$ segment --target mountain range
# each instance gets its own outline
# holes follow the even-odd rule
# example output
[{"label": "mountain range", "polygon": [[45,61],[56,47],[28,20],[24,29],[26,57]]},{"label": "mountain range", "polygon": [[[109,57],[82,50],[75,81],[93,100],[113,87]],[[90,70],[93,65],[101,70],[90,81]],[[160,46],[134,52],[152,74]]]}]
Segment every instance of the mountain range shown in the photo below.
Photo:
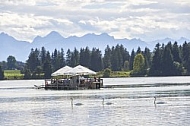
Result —
[{"label": "mountain range", "polygon": [[11,55],[15,57],[17,61],[21,61],[24,62],[27,60],[32,48],[36,48],[41,49],[41,47],[45,47],[46,50],[52,52],[56,49],[60,50],[63,47],[65,54],[69,48],[73,52],[74,48],[78,49],[80,52],[80,48],[84,48],[88,46],[91,50],[93,47],[98,48],[104,53],[104,51],[107,45],[109,45],[109,47],[115,46],[118,44],[122,44],[130,53],[132,49],[136,50],[139,46],[143,51],[145,47],[147,47],[151,50],[153,50],[157,42],[166,44],[170,41],[172,42],[177,41],[179,45],[184,43],[185,41],[190,42],[190,40],[186,38],[182,37],[178,40],[174,40],[170,38],[166,38],[161,40],[157,40],[149,42],[142,41],[141,39],[135,39],[137,38],[129,39],[125,39],[127,38],[121,39],[116,39],[112,36],[108,35],[107,33],[103,33],[98,35],[93,33],[86,34],[83,36],[79,37],[75,36],[71,36],[66,38],[62,36],[57,32],[56,31],[52,31],[47,35],[43,37],[39,36],[35,37],[33,41],[31,43],[26,41],[21,41],[17,40],[13,37],[3,32],[0,35],[0,61],[6,61],[7,57]]}]

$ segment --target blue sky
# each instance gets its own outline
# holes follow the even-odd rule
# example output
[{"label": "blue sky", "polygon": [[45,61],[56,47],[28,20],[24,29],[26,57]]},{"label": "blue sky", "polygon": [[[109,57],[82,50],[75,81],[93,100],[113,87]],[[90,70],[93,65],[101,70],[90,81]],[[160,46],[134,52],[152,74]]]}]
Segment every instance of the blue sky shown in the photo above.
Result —
[{"label": "blue sky", "polygon": [[0,32],[5,32],[19,40],[25,40],[30,42],[38,35],[43,36],[47,35],[50,31],[56,31],[60,33],[63,37],[74,36],[72,35],[81,36],[88,33],[94,33],[98,34],[103,33],[107,33],[112,36],[116,38],[126,38],[130,39],[135,38],[139,38],[145,41],[150,41],[158,39],[162,39],[167,37],[172,38],[177,40],[181,37],[185,37],[190,39],[190,0],[0,0]]}]

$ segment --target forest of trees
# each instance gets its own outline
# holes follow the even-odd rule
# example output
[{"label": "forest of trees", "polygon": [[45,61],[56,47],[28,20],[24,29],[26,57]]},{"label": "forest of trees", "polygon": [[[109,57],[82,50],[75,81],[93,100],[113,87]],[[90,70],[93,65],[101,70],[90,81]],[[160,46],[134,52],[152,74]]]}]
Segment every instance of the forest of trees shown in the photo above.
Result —
[{"label": "forest of trees", "polygon": [[114,71],[130,71],[131,76],[173,76],[190,75],[190,43],[184,42],[183,45],[180,45],[176,42],[173,43],[169,42],[166,45],[162,44],[156,44],[155,48],[151,53],[150,49],[146,48],[143,50],[139,47],[136,51],[132,49],[131,53],[122,45],[117,45],[112,47],[106,46],[103,54],[99,49],[95,48],[91,50],[87,47],[78,50],[75,48],[72,52],[69,48],[65,53],[63,49],[59,50],[56,49],[51,53],[43,47],[40,49],[32,49],[26,61],[25,65],[21,64],[19,68],[18,63],[14,57],[10,56],[7,58],[7,62],[1,62],[0,73],[5,67],[5,65],[7,69],[21,69],[24,74],[24,79],[43,78],[50,78],[51,73],[62,67],[66,65],[73,67],[80,64],[98,72],[99,71],[107,70]]}]

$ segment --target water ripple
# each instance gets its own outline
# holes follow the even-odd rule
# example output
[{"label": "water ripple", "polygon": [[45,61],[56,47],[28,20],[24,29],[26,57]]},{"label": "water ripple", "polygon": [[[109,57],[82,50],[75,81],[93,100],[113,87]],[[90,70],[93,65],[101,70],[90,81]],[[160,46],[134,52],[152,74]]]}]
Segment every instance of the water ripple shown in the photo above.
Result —
[{"label": "water ripple", "polygon": [[[88,126],[92,126],[96,125],[101,126],[112,125],[116,126],[127,125],[134,126],[138,125],[145,126],[149,125],[154,126],[161,126],[159,125],[168,126],[179,125],[188,126],[190,123],[190,87],[188,82],[176,84],[175,83],[167,84],[162,83],[160,84],[156,83],[152,83],[151,79],[151,83],[139,84],[138,83],[134,86],[133,84],[129,84],[127,88],[106,88],[98,90],[87,90],[63,91],[39,90],[32,88],[27,88],[33,86],[33,81],[19,81],[18,85],[15,81],[12,85],[9,80],[9,85],[6,84],[6,82],[0,82],[0,85],[3,85],[1,89],[0,100],[0,114],[1,116],[0,121],[0,125],[5,126],[3,125],[10,126],[15,125],[22,126],[27,125],[40,126],[45,125],[50,126],[54,125],[59,126],[65,125],[76,126],[83,125]],[[154,96],[156,96],[158,101],[164,101],[165,104],[154,105]],[[83,104],[82,106],[76,106],[71,104],[70,98],[73,98],[75,103],[79,102]],[[130,81],[123,79],[114,79],[115,83],[118,82],[127,83]],[[114,103],[110,105],[102,104],[102,98],[104,98],[105,102],[109,102]],[[35,81],[35,84],[41,84],[43,81]],[[180,81],[185,79],[178,78]],[[114,83],[113,80],[109,84]],[[133,81],[130,79],[131,83]]]}]

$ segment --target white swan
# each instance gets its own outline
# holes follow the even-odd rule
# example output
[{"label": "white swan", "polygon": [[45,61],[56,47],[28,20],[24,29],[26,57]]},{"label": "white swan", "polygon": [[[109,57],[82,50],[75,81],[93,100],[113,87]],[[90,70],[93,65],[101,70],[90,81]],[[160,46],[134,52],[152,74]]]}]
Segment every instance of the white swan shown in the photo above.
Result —
[{"label": "white swan", "polygon": [[[84,105],[81,103],[75,103],[74,105],[79,106]],[[73,105],[73,97],[72,99],[71,97],[71,105]]]},{"label": "white swan", "polygon": [[159,101],[161,102],[156,102],[156,96],[154,96],[154,102],[155,106],[157,104],[165,104],[165,102]]},{"label": "white swan", "polygon": [[[107,105],[112,105],[114,103],[108,102],[105,103]],[[104,98],[101,99],[103,100],[102,103],[104,105]]]}]

